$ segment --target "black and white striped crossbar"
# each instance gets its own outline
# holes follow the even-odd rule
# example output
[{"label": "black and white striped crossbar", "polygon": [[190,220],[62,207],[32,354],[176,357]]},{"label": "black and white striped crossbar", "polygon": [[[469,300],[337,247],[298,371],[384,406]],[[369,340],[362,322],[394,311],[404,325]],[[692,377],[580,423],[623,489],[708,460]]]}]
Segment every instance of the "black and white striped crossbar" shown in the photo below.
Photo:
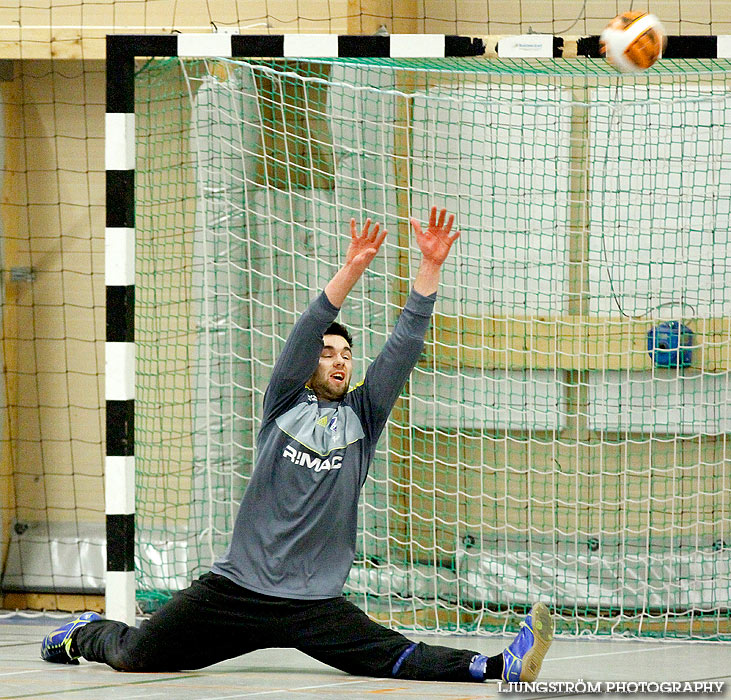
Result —
[{"label": "black and white striped crossbar", "polygon": [[[598,35],[579,37],[566,37],[538,34],[506,36],[495,40],[487,39],[488,55],[504,58],[561,58],[565,57],[586,58],[601,58]],[[667,39],[667,44],[663,52],[663,59],[702,59],[731,58],[731,35],[715,35],[681,36],[669,35]]]},{"label": "black and white striped crossbar", "polygon": [[[663,59],[700,59],[731,58],[731,35],[712,35],[682,36],[668,35],[667,43],[663,52]],[[577,40],[577,56],[582,57],[598,58],[602,56],[599,51],[599,36],[589,36]]]}]

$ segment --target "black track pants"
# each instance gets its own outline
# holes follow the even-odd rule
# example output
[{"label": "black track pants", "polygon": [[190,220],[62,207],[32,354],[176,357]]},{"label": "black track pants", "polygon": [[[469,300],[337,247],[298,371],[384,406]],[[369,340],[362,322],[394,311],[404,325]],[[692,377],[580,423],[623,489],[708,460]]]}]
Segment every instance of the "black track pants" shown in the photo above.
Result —
[{"label": "black track pants", "polygon": [[88,660],[101,662],[121,671],[172,671],[200,668],[262,648],[295,648],[324,663],[350,674],[418,680],[461,681],[478,681],[469,671],[471,661],[477,652],[411,642],[406,637],[371,620],[358,608],[341,597],[310,601],[287,599],[266,596],[242,588],[221,575],[207,574],[179,593],[138,628],[114,621],[92,622],[80,628],[74,637],[80,656]]}]

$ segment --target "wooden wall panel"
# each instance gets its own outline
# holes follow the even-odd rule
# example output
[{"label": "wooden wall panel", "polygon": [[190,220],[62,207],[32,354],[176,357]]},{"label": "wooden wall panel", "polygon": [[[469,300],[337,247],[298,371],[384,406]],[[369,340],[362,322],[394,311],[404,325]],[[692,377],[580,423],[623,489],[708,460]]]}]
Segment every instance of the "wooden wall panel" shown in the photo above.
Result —
[{"label": "wooden wall panel", "polygon": [[6,317],[14,320],[4,328],[4,346],[8,385],[13,504],[4,511],[20,521],[104,520],[103,467],[104,220],[103,201],[104,64],[100,62],[15,61],[13,81],[5,88],[11,126],[6,131],[3,203],[5,252],[4,268],[32,267],[35,280],[7,284]]}]

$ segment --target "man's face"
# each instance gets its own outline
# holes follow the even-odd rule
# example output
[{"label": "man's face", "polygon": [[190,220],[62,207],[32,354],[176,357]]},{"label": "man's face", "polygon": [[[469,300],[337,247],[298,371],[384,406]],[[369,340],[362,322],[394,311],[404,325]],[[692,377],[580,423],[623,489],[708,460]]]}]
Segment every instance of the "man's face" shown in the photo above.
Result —
[{"label": "man's face", "polygon": [[339,335],[328,335],[323,335],[323,348],[320,355],[318,367],[308,382],[311,388],[318,398],[331,401],[340,400],[347,392],[352,373],[352,351],[346,339]]}]

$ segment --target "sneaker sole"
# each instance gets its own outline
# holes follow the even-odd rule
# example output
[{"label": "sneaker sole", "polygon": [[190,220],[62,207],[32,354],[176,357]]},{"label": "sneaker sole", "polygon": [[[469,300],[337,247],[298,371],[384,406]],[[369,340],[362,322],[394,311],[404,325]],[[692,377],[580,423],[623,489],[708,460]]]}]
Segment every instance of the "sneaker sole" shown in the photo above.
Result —
[{"label": "sneaker sole", "polygon": [[553,619],[547,607],[542,603],[537,603],[532,610],[532,624],[534,636],[534,644],[530,651],[523,657],[522,667],[520,677],[520,682],[534,682],[538,676],[544,659],[553,640]]}]

